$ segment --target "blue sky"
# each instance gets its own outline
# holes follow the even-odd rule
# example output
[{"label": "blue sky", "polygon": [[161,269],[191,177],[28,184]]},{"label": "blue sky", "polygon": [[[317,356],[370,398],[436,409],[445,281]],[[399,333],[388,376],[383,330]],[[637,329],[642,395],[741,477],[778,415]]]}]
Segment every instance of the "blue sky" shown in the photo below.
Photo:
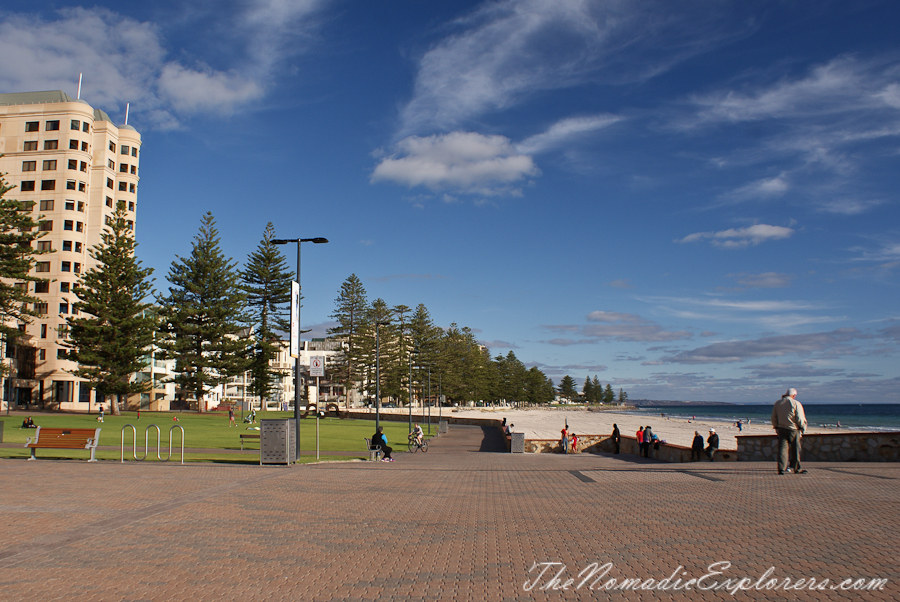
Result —
[{"label": "blue sky", "polygon": [[0,14],[0,92],[62,89],[74,96],[79,72],[85,73],[82,97],[121,123],[129,101],[131,122],[143,135],[138,221],[139,255],[162,287],[174,254],[186,255],[204,212],[215,213],[226,253],[241,261],[256,247],[269,220],[283,237],[328,237],[330,244],[303,246],[304,325],[322,333],[342,280],[356,272],[372,298],[413,306],[424,302],[438,325],[469,325],[494,354],[510,351],[554,378],[596,376],[636,398],[769,402],[794,385],[805,402],[900,402],[900,294],[900,47],[896,32],[900,8],[897,2],[541,1],[456,2],[313,0],[253,0],[78,4],[7,0]]}]

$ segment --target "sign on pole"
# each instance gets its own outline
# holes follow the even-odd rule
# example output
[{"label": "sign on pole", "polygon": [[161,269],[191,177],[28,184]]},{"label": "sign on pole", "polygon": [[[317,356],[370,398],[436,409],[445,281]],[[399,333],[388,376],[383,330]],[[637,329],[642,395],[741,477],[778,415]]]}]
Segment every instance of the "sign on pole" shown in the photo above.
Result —
[{"label": "sign on pole", "polygon": [[310,377],[324,377],[325,375],[324,368],[325,358],[320,356],[310,357]]},{"label": "sign on pole", "polygon": [[291,281],[291,311],[290,354],[292,358],[299,358],[300,344],[300,284],[295,281]]}]

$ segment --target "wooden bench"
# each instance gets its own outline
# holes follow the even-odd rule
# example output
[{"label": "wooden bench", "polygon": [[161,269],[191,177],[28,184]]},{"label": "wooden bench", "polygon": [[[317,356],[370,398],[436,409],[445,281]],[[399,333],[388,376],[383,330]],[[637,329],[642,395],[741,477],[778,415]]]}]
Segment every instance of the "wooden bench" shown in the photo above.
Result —
[{"label": "wooden bench", "polygon": [[52,428],[38,426],[34,437],[27,438],[25,447],[31,449],[30,461],[36,459],[35,450],[39,448],[48,449],[87,449],[91,451],[89,462],[95,462],[95,452],[99,440],[100,428],[93,429],[87,428]]},{"label": "wooden bench", "polygon": [[369,457],[369,461],[378,461],[383,454],[381,446],[375,446],[374,450],[372,447],[371,440],[372,439],[366,438],[364,440]]},{"label": "wooden bench", "polygon": [[245,440],[260,440],[260,434],[240,434],[239,437],[240,437],[241,449],[242,450],[244,449],[243,445]]}]

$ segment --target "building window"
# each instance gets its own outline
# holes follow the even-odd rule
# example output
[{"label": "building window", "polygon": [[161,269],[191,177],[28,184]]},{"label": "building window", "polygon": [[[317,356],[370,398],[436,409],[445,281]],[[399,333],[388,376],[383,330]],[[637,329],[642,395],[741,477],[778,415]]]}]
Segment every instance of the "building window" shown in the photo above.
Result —
[{"label": "building window", "polygon": [[89,148],[89,146],[87,142],[82,141],[81,146],[81,151],[86,152],[88,152]]},{"label": "building window", "polygon": [[52,251],[52,243],[49,241],[38,241],[38,245],[37,249],[41,252],[48,252]]},{"label": "building window", "polygon": [[46,221],[42,221],[40,224],[39,230],[42,231],[48,232],[53,230],[53,222],[52,220],[48,220]]},{"label": "building window", "polygon": [[131,151],[132,158],[133,157],[137,157],[138,149],[135,147],[133,147]]},{"label": "building window", "polygon": [[[53,381],[58,385],[57,394],[59,399],[62,399],[62,401],[70,401],[63,398],[64,393],[65,389],[61,387],[69,383],[65,383],[67,382]],[[57,359],[66,359],[66,349],[57,349]]]},{"label": "building window", "polygon": [[44,171],[51,170],[56,170],[57,166],[57,160],[44,160],[43,163],[42,168]]},{"label": "building window", "polygon": [[81,253],[83,247],[81,242],[75,242],[75,252],[77,253]]},{"label": "building window", "polygon": [[39,211],[52,211],[54,208],[54,200],[41,200],[39,203]]},{"label": "building window", "polygon": [[34,309],[37,314],[46,315],[49,313],[48,303],[34,303]]},{"label": "building window", "polygon": [[80,171],[85,172],[87,171],[87,163],[83,161],[81,161],[80,164]]},{"label": "building window", "polygon": [[84,122],[82,126],[82,131],[86,133],[89,133],[90,131],[90,126],[88,122]]},{"label": "building window", "polygon": [[86,192],[86,184],[83,182],[79,182],[78,186],[78,190],[81,192]]},{"label": "building window", "polygon": [[66,282],[61,282],[60,285],[60,292],[63,293],[69,293],[70,291],[70,283]]},{"label": "building window", "polygon": [[[67,302],[63,302],[59,304],[59,314],[67,314],[69,311],[69,306]],[[60,337],[58,338],[65,338],[62,336],[63,332],[61,324],[59,329]]]},{"label": "building window", "polygon": [[129,230],[133,230],[134,226],[134,222],[130,220],[127,221],[127,226]]},{"label": "building window", "polygon": [[119,182],[119,191],[126,191],[127,189],[127,183],[125,182]]},{"label": "building window", "polygon": [[128,164],[123,164],[125,163],[121,164],[120,163],[120,167],[119,171],[122,173],[128,173]]},{"label": "building window", "polygon": [[72,121],[71,119],[70,129],[76,131],[80,130],[80,121],[78,120],[73,119]]},{"label": "building window", "polygon": [[35,132],[39,131],[39,122],[26,122],[25,127],[25,131],[28,132]]},{"label": "building window", "polygon": [[76,223],[76,231],[79,232],[83,232],[83,223],[79,221],[77,222]]},{"label": "building window", "polygon": [[77,204],[77,210],[80,212],[84,212],[85,208],[85,203],[81,201],[80,200]]},{"label": "building window", "polygon": [[76,190],[76,182],[73,180],[67,180],[66,185],[66,189],[69,190]]},{"label": "building window", "polygon": [[131,171],[129,172],[133,175],[136,175],[136,171],[137,167],[134,165],[132,165],[130,169]]},{"label": "building window", "polygon": [[71,231],[73,230],[74,225],[73,220],[64,220],[64,230]]},{"label": "building window", "polygon": [[128,209],[133,212],[135,209],[135,203],[132,201],[128,203]]},{"label": "building window", "polygon": [[35,191],[35,181],[22,181],[20,184],[20,190],[24,192],[31,192]]},{"label": "building window", "polygon": [[132,183],[132,184],[129,185],[129,192],[134,193],[136,192],[136,185]]},{"label": "building window", "polygon": [[61,271],[66,272],[71,272],[71,262],[69,261],[62,261],[61,264]]},{"label": "building window", "polygon": [[114,142],[110,141],[109,144],[109,150],[114,153],[116,152],[116,145]]},{"label": "building window", "polygon": [[44,150],[57,150],[58,148],[58,140],[48,140],[44,141]]},{"label": "building window", "polygon": [[42,180],[41,187],[41,191],[51,191],[56,189],[56,180]]},{"label": "building window", "polygon": [[59,120],[54,120],[52,121],[46,121],[45,126],[45,131],[58,131],[59,129],[59,124],[60,124]]},{"label": "building window", "polygon": [[42,273],[50,272],[50,261],[44,262],[35,262],[35,272]]},{"label": "building window", "polygon": [[22,171],[25,172],[32,171],[36,171],[36,161],[23,161],[22,166]]},{"label": "building window", "polygon": [[24,144],[24,151],[36,151],[38,147],[38,142],[36,141],[25,141]]},{"label": "building window", "polygon": [[113,202],[111,197],[106,197],[105,203],[106,201],[106,206],[111,208],[113,206]]},{"label": "building window", "polygon": [[36,281],[35,284],[35,293],[49,293],[49,281]]},{"label": "building window", "polygon": [[38,352],[38,358],[41,362],[46,360],[46,350],[44,349],[39,349]]},{"label": "building window", "polygon": [[71,251],[72,249],[72,241],[63,241],[62,246],[62,250],[65,251]]},{"label": "building window", "polygon": [[75,207],[75,205],[74,201],[66,200],[65,203],[65,210],[70,211],[74,211]]},{"label": "building window", "polygon": [[74,159],[69,159],[67,163],[67,168],[72,170],[76,170],[78,167],[78,161]]},{"label": "building window", "polygon": [[69,142],[69,149],[72,150],[78,150],[78,140],[74,139],[70,139]]},{"label": "building window", "polygon": [[76,262],[75,264],[74,262],[74,271],[76,274],[80,274],[81,272],[81,263]]},{"label": "building window", "polygon": [[111,178],[107,178],[107,182],[106,184],[107,188],[112,189],[114,188],[113,184],[113,180]]},{"label": "building window", "polygon": [[129,153],[129,146],[125,145],[122,145],[121,148],[121,154],[124,155],[128,155]]},{"label": "building window", "polygon": [[115,169],[115,162],[111,159],[109,159],[108,162],[108,167],[113,170]]},{"label": "building window", "polygon": [[47,325],[45,324],[41,324],[40,333],[40,338],[47,338]]}]

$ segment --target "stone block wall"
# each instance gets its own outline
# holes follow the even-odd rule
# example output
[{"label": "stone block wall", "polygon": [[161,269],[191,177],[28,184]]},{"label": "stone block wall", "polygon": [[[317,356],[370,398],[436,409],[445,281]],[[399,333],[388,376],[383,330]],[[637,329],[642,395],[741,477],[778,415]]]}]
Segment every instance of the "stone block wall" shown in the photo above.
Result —
[{"label": "stone block wall", "polygon": [[[656,450],[651,447],[650,458],[666,462],[680,463],[691,462],[691,448],[668,444],[660,444],[660,448]],[[578,438],[578,453],[614,453],[614,445],[609,435],[585,435]],[[561,447],[558,439],[542,439],[540,440],[526,440],[525,451],[532,453],[561,453]],[[639,445],[635,437],[620,436],[620,454],[640,455]],[[737,455],[734,450],[720,450],[715,455],[715,461],[737,461]],[[705,453],[701,453],[701,461],[707,462],[709,461]]]},{"label": "stone block wall", "polygon": [[[838,462],[845,461],[873,462],[900,461],[900,432],[873,433],[857,432],[836,432],[824,434],[810,434],[802,436],[802,460],[811,462],[820,461]],[[777,461],[777,435],[763,435],[753,435],[737,436],[738,444],[738,461]]]}]

